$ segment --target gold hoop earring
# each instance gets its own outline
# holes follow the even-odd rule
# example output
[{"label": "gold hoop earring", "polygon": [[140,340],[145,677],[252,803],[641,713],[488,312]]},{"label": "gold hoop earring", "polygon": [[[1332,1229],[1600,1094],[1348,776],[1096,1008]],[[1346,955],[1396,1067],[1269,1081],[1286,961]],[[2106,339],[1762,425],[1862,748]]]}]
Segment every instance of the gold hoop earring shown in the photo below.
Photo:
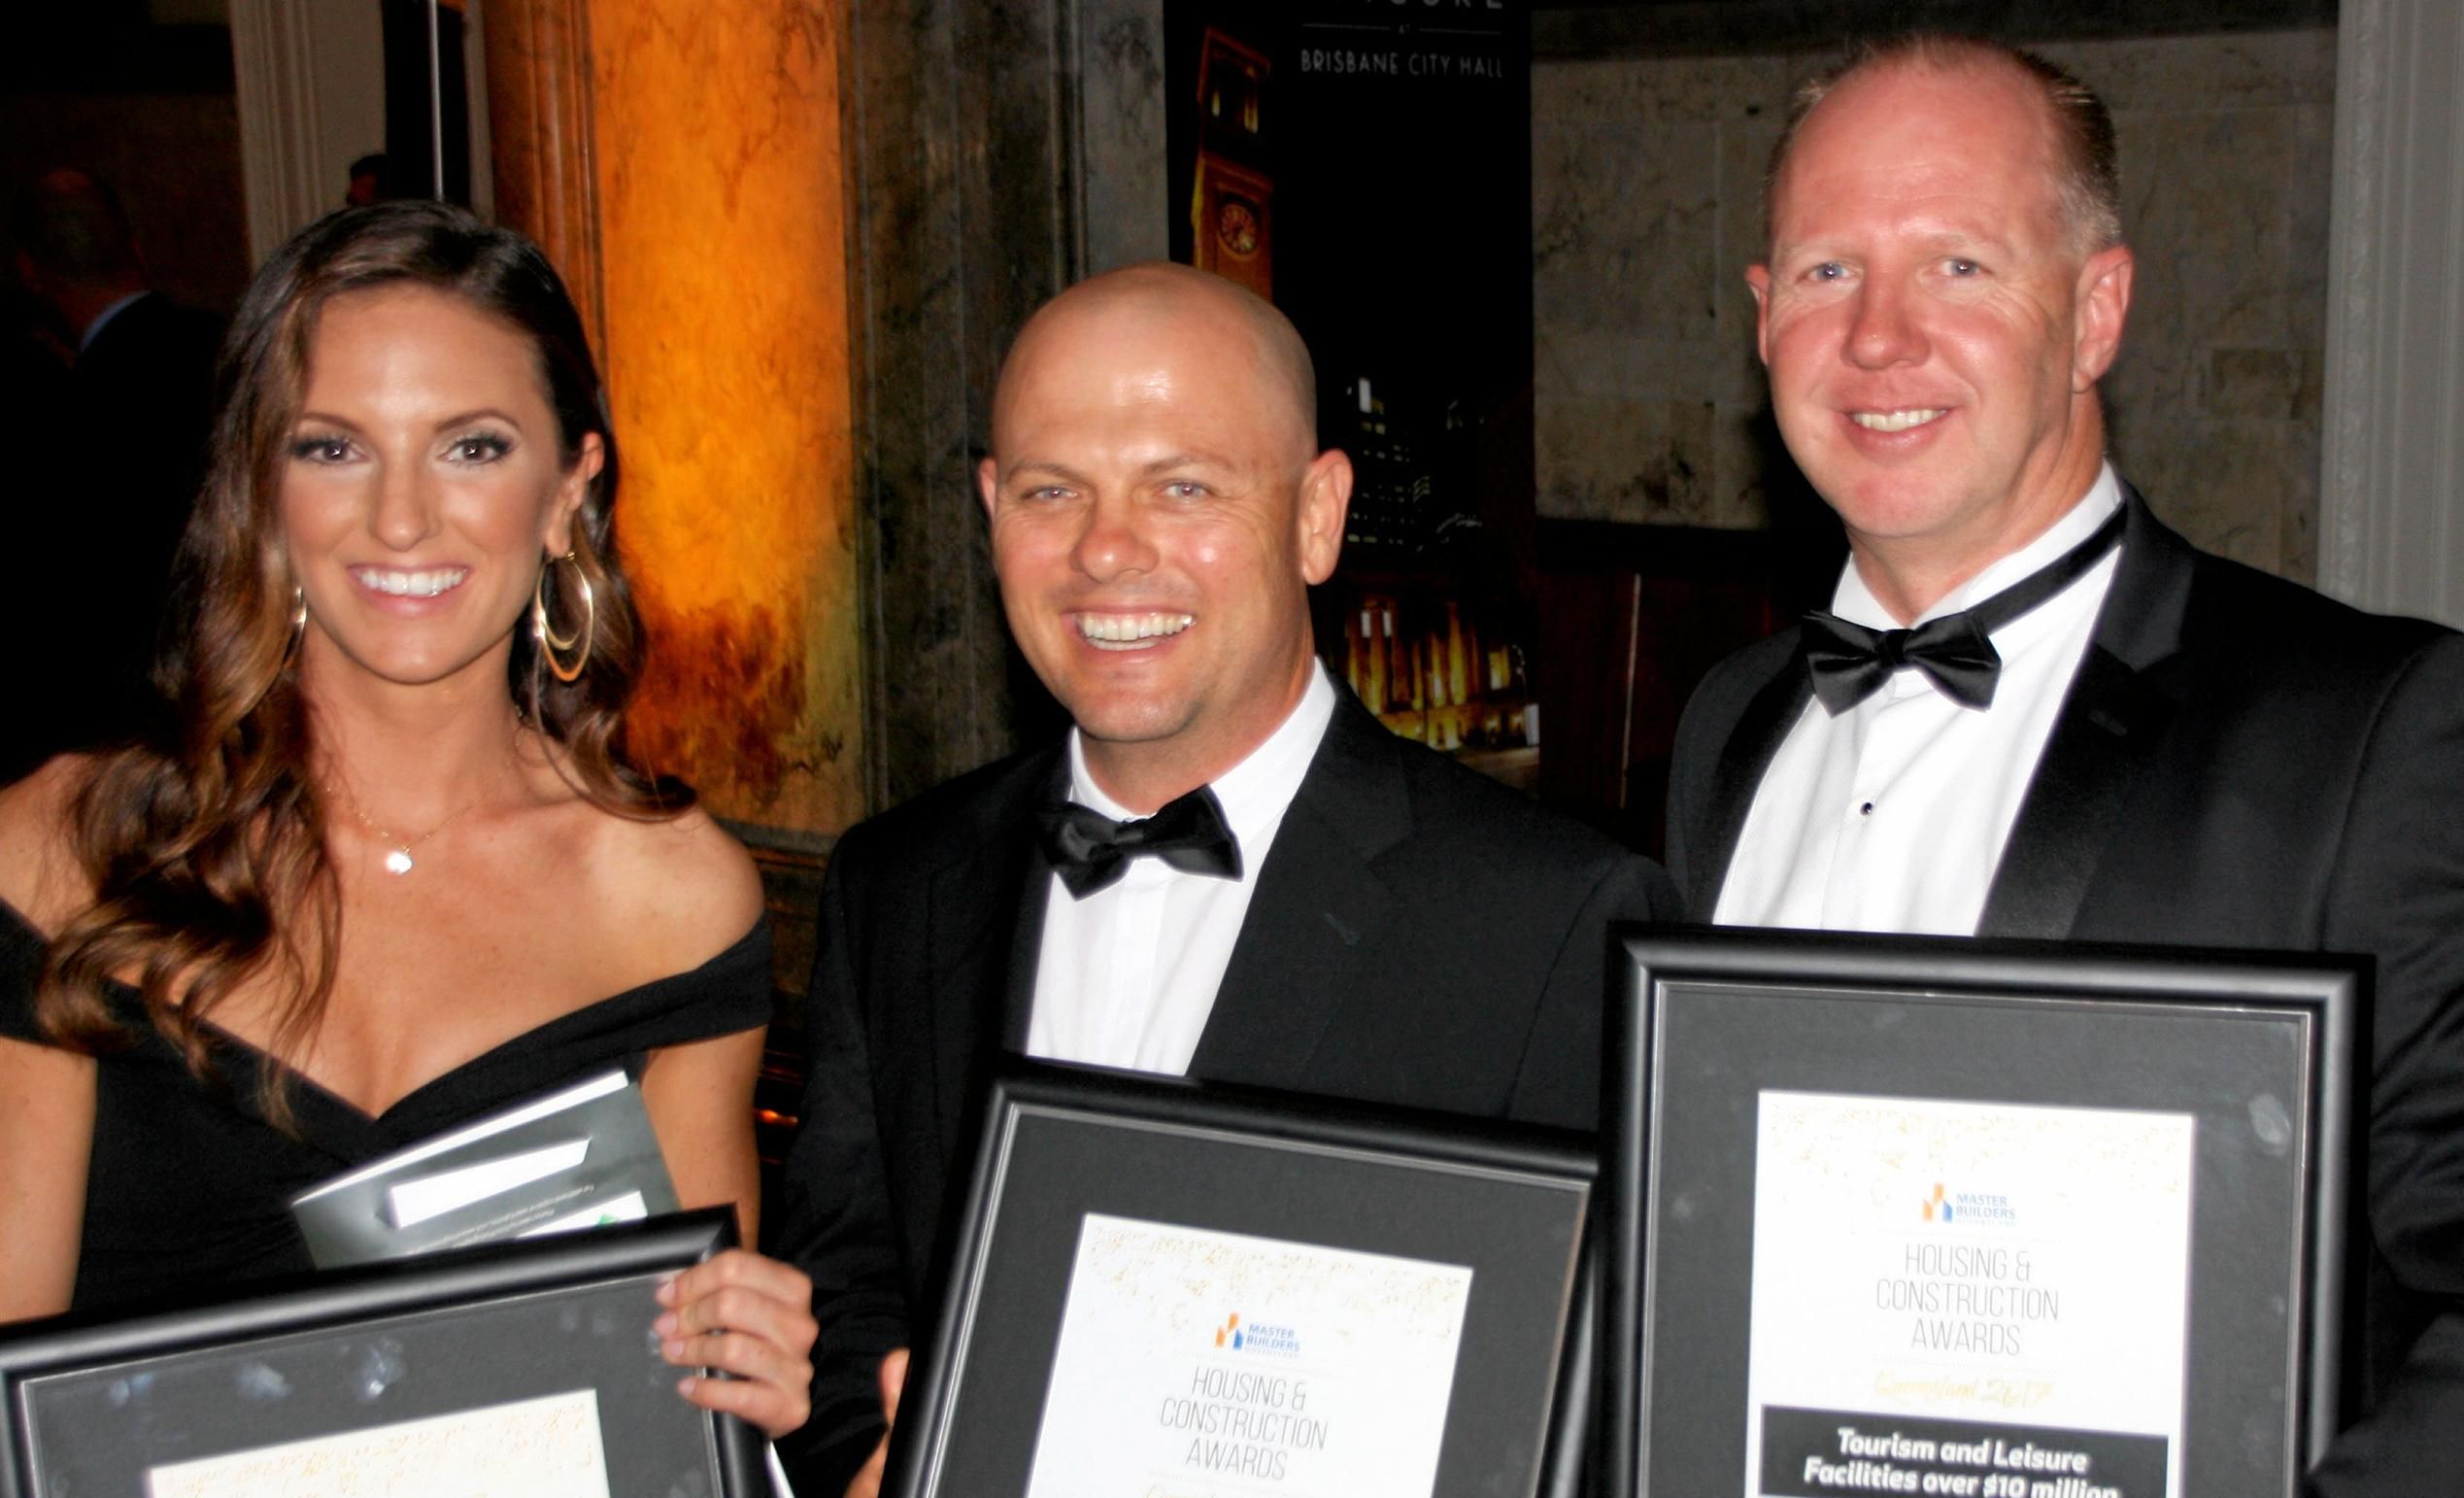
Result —
[{"label": "gold hoop earring", "polygon": [[282,664],[287,665],[298,655],[303,639],[308,613],[303,587],[294,583],[292,607],[290,611],[288,635]]},{"label": "gold hoop earring", "polygon": [[[591,581],[571,551],[543,564],[535,582],[531,620],[533,636],[543,660],[558,681],[568,683],[578,680],[588,665],[595,631],[595,602]],[[571,565],[586,608],[585,629],[573,634],[558,635],[550,624],[545,590],[550,570],[559,562]],[[578,644],[580,649],[569,667],[557,653],[573,651]]]}]

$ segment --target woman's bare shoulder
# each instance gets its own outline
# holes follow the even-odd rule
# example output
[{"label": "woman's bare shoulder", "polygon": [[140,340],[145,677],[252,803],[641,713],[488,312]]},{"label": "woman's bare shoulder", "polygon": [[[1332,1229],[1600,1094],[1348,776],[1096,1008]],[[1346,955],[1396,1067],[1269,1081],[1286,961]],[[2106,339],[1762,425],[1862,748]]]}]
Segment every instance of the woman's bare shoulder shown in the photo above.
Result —
[{"label": "woman's bare shoulder", "polygon": [[93,889],[72,849],[71,819],[76,798],[95,773],[96,762],[84,756],[59,756],[0,791],[0,897],[42,931],[54,932],[93,900]]},{"label": "woman's bare shoulder", "polygon": [[648,821],[610,816],[600,833],[596,881],[609,912],[648,948],[644,952],[660,970],[683,970],[730,947],[763,915],[763,896],[759,875],[746,848],[705,812],[695,807],[672,818]]}]

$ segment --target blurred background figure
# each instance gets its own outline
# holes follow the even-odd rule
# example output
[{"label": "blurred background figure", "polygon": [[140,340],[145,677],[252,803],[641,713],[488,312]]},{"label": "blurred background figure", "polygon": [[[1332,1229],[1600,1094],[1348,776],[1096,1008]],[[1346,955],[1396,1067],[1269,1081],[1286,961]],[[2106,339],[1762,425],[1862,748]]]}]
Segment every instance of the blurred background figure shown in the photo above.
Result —
[{"label": "blurred background figure", "polygon": [[14,268],[38,341],[49,341],[66,364],[45,414],[12,413],[12,426],[43,425],[34,441],[14,444],[11,451],[44,456],[16,474],[10,507],[32,543],[9,585],[42,646],[21,688],[45,710],[19,715],[0,748],[0,774],[13,779],[50,753],[118,740],[135,730],[173,553],[201,481],[219,320],[155,292],[120,200],[111,187],[84,171],[65,168],[45,173],[20,196],[13,222]]},{"label": "blurred background figure", "polygon": [[[25,547],[0,587],[0,638],[23,643],[43,638],[46,608],[37,603],[30,590],[38,577],[59,556],[56,473],[63,456],[56,448],[67,405],[68,356],[38,302],[9,278],[0,278],[0,446],[12,456],[0,485],[0,509]],[[0,783],[13,780],[41,761],[52,731],[47,712],[21,710],[0,715]],[[48,653],[20,647],[12,689],[24,693],[21,703],[41,702],[51,690]]]},{"label": "blurred background figure", "polygon": [[345,206],[363,207],[392,198],[388,158],[384,153],[375,153],[362,155],[353,161],[349,169],[349,184],[345,197]]}]

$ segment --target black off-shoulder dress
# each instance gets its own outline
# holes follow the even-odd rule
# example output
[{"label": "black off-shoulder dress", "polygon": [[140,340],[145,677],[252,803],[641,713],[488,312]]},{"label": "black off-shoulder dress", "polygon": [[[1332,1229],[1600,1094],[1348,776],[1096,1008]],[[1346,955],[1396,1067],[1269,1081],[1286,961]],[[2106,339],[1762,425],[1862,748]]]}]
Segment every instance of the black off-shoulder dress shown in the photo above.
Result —
[{"label": "black off-shoulder dress", "polygon": [[[200,1081],[175,1046],[152,1029],[133,989],[113,993],[137,1043],[98,1061],[96,1109],[73,1308],[84,1311],[307,1270],[311,1261],[287,1206],[292,1196],[335,1175],[469,1119],[622,1063],[636,1076],[648,1051],[765,1025],[773,1005],[767,923],[758,923],[728,949],[698,967],[615,995],[525,1032],[422,1086],[373,1117],[300,1076],[291,1077],[292,1134],[271,1126],[254,1104],[261,1069],[279,1064],[233,1036],[213,1031],[213,1074]],[[41,1042],[32,1002],[45,943],[19,913],[0,902],[0,1037]]]}]

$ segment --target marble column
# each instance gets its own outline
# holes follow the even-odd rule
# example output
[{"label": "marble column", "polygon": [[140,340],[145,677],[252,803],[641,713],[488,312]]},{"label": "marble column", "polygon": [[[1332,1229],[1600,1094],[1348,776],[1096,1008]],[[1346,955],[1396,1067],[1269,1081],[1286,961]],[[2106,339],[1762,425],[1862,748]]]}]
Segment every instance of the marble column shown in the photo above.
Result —
[{"label": "marble column", "polygon": [[877,536],[869,576],[877,600],[875,801],[891,805],[1023,744],[1045,740],[1065,721],[1012,650],[994,585],[971,471],[989,443],[989,404],[999,357],[1033,306],[1086,273],[1164,255],[1172,204],[1164,180],[1161,0],[848,0],[852,46],[849,120],[859,316],[859,489]]},{"label": "marble column", "polygon": [[2328,428],[2323,465],[2320,587],[2333,595],[2374,610],[2418,615],[2464,629],[2464,523],[2456,519],[2464,479],[2464,16],[2447,0],[2346,0],[2339,20],[2335,181],[2325,385]]},{"label": "marble column", "polygon": [[597,351],[605,347],[605,326],[600,308],[599,260],[591,117],[588,0],[488,0],[484,35],[494,205],[498,221],[521,230],[541,244],[565,280]]},{"label": "marble column", "polygon": [[862,630],[851,468],[848,294],[839,100],[843,18],[839,0],[591,0],[589,16],[592,148],[607,371],[625,470],[621,530],[656,645],[633,728],[637,753],[694,781],[713,809],[740,823],[816,838],[839,831],[865,811]]},{"label": "marble column", "polygon": [[[1029,310],[1083,272],[1163,255],[1170,203],[1163,178],[1161,0],[763,0],[714,8],[655,0],[486,0],[501,219],[542,239],[601,321],[628,465],[627,526],[658,628],[689,642],[693,681],[663,673],[653,685],[647,739],[739,821],[825,833],[1054,731],[1059,714],[1008,647],[972,487],[997,357]],[[739,570],[729,595],[700,557],[715,548]],[[826,330],[816,307],[832,295],[846,310]],[[793,597],[799,618],[755,616]]]}]

